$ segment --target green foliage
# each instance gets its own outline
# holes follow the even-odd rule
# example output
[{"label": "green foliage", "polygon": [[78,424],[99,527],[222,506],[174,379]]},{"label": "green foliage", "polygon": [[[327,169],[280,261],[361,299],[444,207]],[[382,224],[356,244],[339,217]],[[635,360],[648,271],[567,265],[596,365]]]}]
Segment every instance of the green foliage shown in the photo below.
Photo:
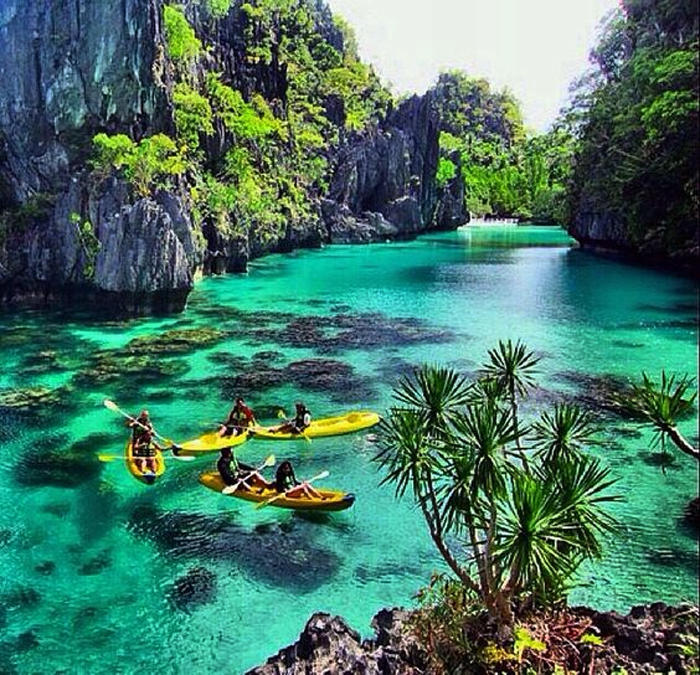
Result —
[{"label": "green foliage", "polygon": [[42,220],[48,217],[55,204],[55,195],[45,192],[38,192],[29,196],[26,201],[19,206],[15,208],[0,209],[0,245],[5,241],[6,237],[12,233],[16,233],[34,222]]},{"label": "green foliage", "polygon": [[210,135],[214,132],[213,123],[213,115],[211,105],[208,99],[201,95],[186,83],[180,82],[175,87],[173,92],[174,116],[179,140],[185,145],[188,151],[193,152],[198,148],[201,134]]},{"label": "green foliage", "polygon": [[[202,45],[187,20],[183,12],[174,6],[170,5],[164,5],[164,19],[168,54],[175,63],[187,63],[197,58],[200,53]],[[219,5],[227,3],[214,0],[213,4]]]},{"label": "green foliage", "polygon": [[93,138],[94,157],[92,161],[93,167],[98,176],[105,177],[113,170],[122,173],[139,196],[148,196],[154,189],[169,186],[171,178],[183,173],[187,165],[180,151],[173,140],[163,133],[145,138],[137,144],[122,134],[112,135],[100,133]]},{"label": "green foliage", "polygon": [[[457,70],[441,74],[435,89],[437,104],[441,120],[440,151],[442,160],[448,160],[454,152],[459,153],[465,185],[466,207],[474,215],[514,216],[525,219],[535,216],[538,220],[560,222],[564,212],[560,207],[563,177],[562,157],[556,157],[556,150],[567,138],[561,133],[527,139],[518,103],[509,91],[493,92],[487,80],[471,78]],[[438,181],[446,179],[438,170]]]},{"label": "green foliage", "polygon": [[567,208],[573,215],[583,211],[599,211],[612,215],[625,226],[629,240],[639,247],[648,246],[649,235],[653,231],[656,251],[662,253],[697,246],[697,222],[700,215],[700,138],[699,109],[700,79],[697,30],[700,11],[696,3],[676,4],[659,0],[624,0],[621,10],[609,18],[593,55],[596,68],[591,77],[581,82],[568,116],[576,120],[579,139]]},{"label": "green foliage", "polygon": [[691,391],[695,380],[687,374],[680,377],[662,371],[659,384],[655,383],[646,373],[642,373],[642,383],[633,383],[631,393],[620,397],[619,403],[640,417],[655,430],[654,445],[661,444],[664,449],[668,438],[683,452],[700,461],[700,450],[692,446],[681,433],[677,426],[680,419],[692,413],[697,396],[697,391]]},{"label": "green foliage", "polygon": [[[470,383],[450,369],[423,366],[411,377],[402,378],[393,395],[397,403],[380,427],[380,450],[375,459],[386,473],[383,482],[394,483],[398,497],[410,489],[441,555],[464,589],[477,598],[500,627],[513,624],[512,602],[525,600],[546,606],[561,600],[581,562],[602,555],[601,536],[615,529],[615,520],[604,510],[608,502],[619,499],[606,491],[615,483],[599,462],[581,453],[592,432],[588,416],[570,407],[556,409],[553,415],[546,414],[535,426],[534,442],[538,450],[528,456],[518,442],[531,436],[530,428],[519,420],[516,398],[524,396],[533,385],[537,358],[520,342],[506,341],[489,351],[490,361],[482,367],[483,377]],[[557,461],[551,465],[546,459],[554,455]]]},{"label": "green foliage", "polygon": [[82,272],[85,279],[90,280],[94,279],[95,271],[96,258],[101,246],[100,242],[95,234],[93,224],[88,220],[83,220],[79,213],[72,212],[69,217],[70,221],[74,226],[76,235],[80,244],[83,255],[82,266]]},{"label": "green foliage", "polygon": [[596,646],[602,646],[604,643],[603,639],[599,636],[595,634],[587,633],[581,636],[580,641],[583,644],[590,644]]},{"label": "green foliage", "polygon": [[436,174],[436,182],[438,187],[443,188],[453,179],[455,178],[457,172],[457,168],[453,161],[445,157],[440,157]]},{"label": "green foliage", "polygon": [[205,4],[211,15],[215,18],[220,18],[227,15],[230,10],[232,4],[232,0],[206,0]]},{"label": "green foliage", "polygon": [[[361,130],[380,120],[392,100],[372,69],[360,62],[351,28],[314,0],[248,0],[237,4],[227,0],[196,0],[206,18],[218,19],[235,10],[236,28],[242,30],[245,56],[235,77],[248,83],[259,82],[267,65],[286,73],[285,100],[267,100],[260,91],[240,91],[216,73],[192,67],[204,50],[185,14],[186,5],[169,4],[163,8],[168,53],[175,78],[172,97],[176,138],[167,140],[162,136],[137,142],[127,136],[98,134],[94,143],[94,169],[103,176],[116,170],[129,180],[138,195],[147,195],[155,188],[168,185],[175,175],[181,175],[189,190],[196,222],[208,221],[228,237],[246,233],[265,241],[281,236],[286,228],[316,216],[312,200],[327,188],[330,148],[346,130]],[[215,136],[214,142],[204,144],[206,136]],[[208,148],[217,148],[209,157]]]},{"label": "green foliage", "polygon": [[522,661],[523,654],[526,649],[537,651],[544,651],[547,647],[545,643],[532,637],[527,629],[521,626],[515,628],[514,636],[515,634],[514,652],[518,661]]}]

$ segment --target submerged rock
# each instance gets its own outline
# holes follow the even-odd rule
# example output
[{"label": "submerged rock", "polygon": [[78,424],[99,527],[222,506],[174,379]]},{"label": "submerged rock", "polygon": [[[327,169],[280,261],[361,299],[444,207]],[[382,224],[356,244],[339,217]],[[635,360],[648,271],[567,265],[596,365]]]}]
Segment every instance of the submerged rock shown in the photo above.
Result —
[{"label": "submerged rock", "polygon": [[263,530],[248,531],[236,524],[228,516],[210,516],[196,513],[174,512],[163,512],[144,507],[135,509],[129,519],[129,527],[135,534],[149,538],[169,555],[176,558],[234,562],[250,576],[278,586],[304,592],[330,582],[342,563],[336,554],[314,545],[309,529],[297,526],[284,529],[276,525]]},{"label": "submerged rock", "polygon": [[275,342],[283,346],[297,348],[311,348],[320,353],[328,354],[357,349],[368,350],[419,344],[431,344],[449,342],[455,338],[451,330],[437,329],[416,318],[394,318],[378,313],[361,313],[359,314],[340,314],[332,316],[297,316],[290,319],[280,328],[271,327],[261,328],[251,332],[259,343]]},{"label": "submerged rock", "polygon": [[95,456],[64,449],[68,443],[68,437],[64,434],[43,438],[40,445],[31,445],[23,450],[14,468],[14,478],[19,485],[28,486],[52,486],[74,488],[97,477],[101,471],[101,465]]},{"label": "submerged rock", "polygon": [[173,359],[159,360],[147,355],[131,355],[114,350],[108,350],[95,353],[87,360],[87,366],[74,376],[73,381],[77,386],[93,386],[108,383],[118,383],[123,382],[138,387],[153,384],[162,384],[164,380],[177,377],[185,373],[190,368],[186,363]]},{"label": "submerged rock", "polygon": [[188,353],[198,348],[211,346],[225,338],[227,334],[222,330],[211,328],[192,328],[188,329],[169,330],[162,333],[138,337],[132,340],[122,349],[115,352],[115,356],[130,355],[136,355],[141,356],[155,354],[159,355]]},{"label": "submerged rock", "polygon": [[305,359],[293,362],[282,368],[270,367],[254,362],[245,365],[241,373],[233,377],[221,377],[221,396],[230,400],[242,391],[251,392],[261,392],[292,382],[299,390],[324,392],[334,402],[347,404],[370,401],[377,396],[375,386],[369,378],[358,376],[352,366],[341,361],[330,359]]},{"label": "submerged rock", "polygon": [[176,579],[168,594],[170,602],[176,609],[188,613],[199,606],[212,602],[215,598],[217,582],[216,575],[205,567],[197,566],[189,569],[185,575]]},{"label": "submerged rock", "polygon": [[0,390],[0,412],[3,408],[19,413],[28,413],[45,416],[54,412],[59,408],[67,408],[67,402],[66,398],[73,390],[69,387],[52,388],[41,386],[31,388]]}]

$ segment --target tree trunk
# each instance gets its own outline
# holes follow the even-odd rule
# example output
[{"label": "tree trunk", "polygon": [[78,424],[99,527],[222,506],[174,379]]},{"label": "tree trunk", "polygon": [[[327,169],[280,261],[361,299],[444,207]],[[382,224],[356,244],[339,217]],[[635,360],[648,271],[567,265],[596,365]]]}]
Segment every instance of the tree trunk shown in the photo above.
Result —
[{"label": "tree trunk", "polygon": [[681,451],[699,461],[700,461],[700,450],[694,447],[687,441],[676,427],[669,427],[668,432],[669,436],[674,443]]}]

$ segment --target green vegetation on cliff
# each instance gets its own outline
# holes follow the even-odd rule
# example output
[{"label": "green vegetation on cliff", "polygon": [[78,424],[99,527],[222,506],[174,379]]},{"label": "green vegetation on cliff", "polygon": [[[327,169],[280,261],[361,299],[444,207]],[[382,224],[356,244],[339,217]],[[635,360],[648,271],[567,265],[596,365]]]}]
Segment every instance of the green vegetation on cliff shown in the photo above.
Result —
[{"label": "green vegetation on cliff", "polygon": [[467,207],[474,216],[516,217],[551,222],[564,222],[563,195],[569,168],[569,159],[572,151],[567,136],[558,131],[539,136],[526,134],[518,102],[508,90],[494,92],[487,80],[469,77],[458,70],[440,74],[435,91],[441,122],[439,177],[448,177],[456,169],[452,159],[456,152],[460,159],[464,176]]},{"label": "green vegetation on cliff", "polygon": [[[94,140],[94,166],[103,174],[114,168],[122,173],[141,197],[179,175],[186,179],[196,219],[208,221],[224,234],[251,232],[261,241],[280,234],[286,222],[298,222],[312,216],[312,200],[327,188],[329,151],[350,131],[359,131],[384,117],[392,99],[372,70],[358,59],[355,39],[349,25],[312,0],[254,0],[231,2],[206,0],[203,24],[190,23],[188,11],[200,2],[164,6],[168,58],[174,80],[170,86],[175,132],[173,139],[163,134],[136,141],[121,135],[98,134]],[[229,12],[241,35],[243,71],[230,82],[212,65],[221,60],[215,45],[207,43],[207,16],[219,21]]]},{"label": "green vegetation on cliff", "polygon": [[567,115],[578,123],[579,144],[570,196],[573,214],[604,213],[625,224],[630,241],[638,246],[651,236],[661,250],[671,251],[688,246],[696,237],[700,201],[699,178],[700,163],[699,114],[698,3],[689,1],[669,2],[662,0],[624,0],[620,9],[608,16],[597,45],[591,54],[594,70],[579,82],[576,100]]}]

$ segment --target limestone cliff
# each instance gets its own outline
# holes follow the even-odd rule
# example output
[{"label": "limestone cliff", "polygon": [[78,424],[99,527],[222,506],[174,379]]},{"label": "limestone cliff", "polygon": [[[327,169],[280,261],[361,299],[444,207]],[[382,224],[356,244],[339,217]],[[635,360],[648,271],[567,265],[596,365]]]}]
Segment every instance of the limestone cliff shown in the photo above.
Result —
[{"label": "limestone cliff", "polygon": [[[172,95],[178,78],[201,89],[208,73],[216,73],[248,101],[260,95],[281,124],[291,119],[289,61],[283,49],[288,33],[298,28],[290,18],[251,13],[250,3],[233,2],[226,16],[212,16],[207,3],[194,0],[184,3],[185,16],[203,47],[198,60],[179,70],[169,57],[163,0],[79,0],[69,3],[52,3],[47,0],[6,0],[0,7],[0,171],[0,298],[5,302],[38,302],[108,298],[109,304],[131,312],[181,310],[198,272],[244,271],[249,259],[268,253],[338,241],[365,241],[413,235],[434,227],[455,227],[468,219],[462,204],[452,204],[448,219],[435,183],[439,126],[429,97],[414,97],[382,117],[364,122],[362,128],[348,131],[348,93],[325,92],[321,104],[325,148],[319,156],[327,166],[327,178],[302,189],[310,208],[271,229],[247,218],[222,223],[194,202],[201,181],[190,168],[169,182],[136,191],[121,172],[97,176],[91,163],[95,133],[122,134],[137,142],[160,132],[175,138],[178,124]],[[306,1],[299,4],[311,21],[307,48],[315,60],[329,59],[328,71],[338,66],[346,38],[323,3]],[[196,156],[202,171],[219,172],[227,154],[241,139],[216,118],[210,133],[200,134],[201,144]]]}]

